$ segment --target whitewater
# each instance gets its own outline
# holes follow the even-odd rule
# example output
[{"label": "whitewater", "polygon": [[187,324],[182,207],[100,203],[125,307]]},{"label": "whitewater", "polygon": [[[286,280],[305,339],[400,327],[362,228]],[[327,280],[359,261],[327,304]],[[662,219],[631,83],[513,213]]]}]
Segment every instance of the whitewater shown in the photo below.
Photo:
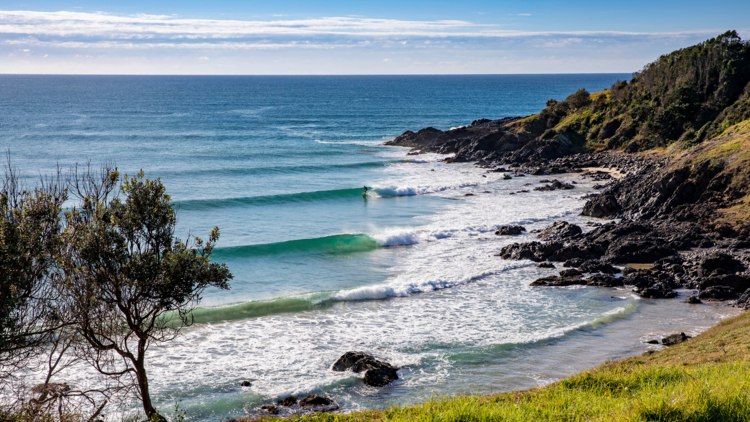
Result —
[{"label": "whitewater", "polygon": [[[195,421],[216,421],[259,412],[259,407],[288,395],[319,394],[334,398],[344,411],[420,402],[435,396],[506,391],[545,385],[610,359],[631,356],[658,347],[645,341],[678,331],[696,334],[735,312],[722,306],[684,304],[681,300],[643,300],[629,290],[575,286],[564,288],[531,288],[530,282],[560,270],[539,268],[531,261],[504,261],[494,254],[508,243],[535,240],[534,232],[562,219],[587,229],[604,221],[579,216],[586,195],[596,192],[593,183],[576,175],[555,176],[576,189],[550,192],[533,191],[543,177],[527,175],[509,180],[470,163],[446,164],[438,154],[407,155],[408,150],[383,144],[404,132],[429,126],[444,129],[470,124],[473,119],[526,115],[538,112],[549,98],[561,99],[582,86],[595,92],[628,75],[545,75],[364,77],[182,77],[4,76],[0,77],[0,142],[28,184],[52,170],[79,162],[115,160],[121,173],[133,174],[143,169],[147,177],[162,179],[178,211],[178,238],[191,233],[202,237],[218,225],[222,235],[212,259],[227,264],[234,276],[229,291],[208,290],[193,315],[196,323],[174,341],[151,347],[148,356],[150,386],[157,409],[169,415],[176,402]],[[359,374],[331,372],[332,363],[346,351],[367,351],[400,367],[399,380],[384,389],[365,386]],[[80,367],[65,374],[64,382],[81,385],[96,378],[89,368]],[[524,225],[528,232],[519,236],[497,236],[493,233],[502,225]],[[134,406],[108,411],[109,420],[118,420]]]}]

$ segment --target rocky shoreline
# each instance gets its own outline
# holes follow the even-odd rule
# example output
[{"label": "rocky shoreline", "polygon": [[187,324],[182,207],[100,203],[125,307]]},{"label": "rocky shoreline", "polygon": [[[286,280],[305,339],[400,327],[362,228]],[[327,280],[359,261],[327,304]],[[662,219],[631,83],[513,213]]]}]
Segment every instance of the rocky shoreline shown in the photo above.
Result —
[{"label": "rocky shoreline", "polygon": [[[750,308],[750,222],[734,226],[716,221],[716,210],[731,205],[732,191],[728,186],[730,181],[711,160],[681,166],[669,157],[655,154],[610,151],[598,152],[577,152],[572,141],[562,134],[546,140],[518,130],[522,117],[495,120],[475,120],[471,125],[446,131],[428,128],[415,132],[408,131],[386,144],[413,148],[409,154],[433,153],[452,154],[445,162],[472,162],[493,172],[539,175],[577,173],[601,183],[594,186],[601,192],[587,197],[581,215],[607,220],[588,232],[566,222],[557,222],[540,233],[537,241],[511,244],[496,253],[499,258],[513,260],[529,259],[549,268],[561,264],[564,269],[557,275],[533,281],[532,286],[565,286],[574,284],[607,287],[630,287],[641,296],[651,298],[675,298],[675,288],[697,289],[697,294],[686,299],[690,304],[705,301],[727,301],[739,307]],[[498,230],[497,235],[516,235],[526,229],[518,227],[509,227]],[[536,190],[570,189],[557,181],[544,180],[550,184]],[[622,272],[612,265],[623,266],[629,264],[647,264],[641,269],[625,268]]]}]

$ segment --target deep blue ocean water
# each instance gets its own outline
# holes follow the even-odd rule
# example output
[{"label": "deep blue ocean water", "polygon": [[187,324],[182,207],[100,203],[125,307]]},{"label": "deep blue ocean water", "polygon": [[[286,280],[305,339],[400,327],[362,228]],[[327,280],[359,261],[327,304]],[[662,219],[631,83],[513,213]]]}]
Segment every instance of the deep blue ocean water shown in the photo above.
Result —
[{"label": "deep blue ocean water", "polygon": [[[0,76],[0,144],[29,183],[61,166],[114,159],[120,171],[131,175],[143,169],[147,177],[162,179],[178,208],[179,237],[191,232],[203,237],[216,225],[222,233],[214,259],[227,263],[235,277],[230,292],[209,291],[195,314],[198,323],[177,341],[152,349],[149,370],[158,407],[169,410],[177,400],[194,420],[216,420],[258,411],[257,407],[289,394],[328,394],[346,410],[410,403],[438,395],[526,388],[555,380],[608,359],[645,350],[642,339],[672,330],[697,331],[714,323],[725,310],[690,307],[677,301],[646,302],[626,291],[593,288],[531,289],[528,282],[555,271],[537,268],[530,262],[504,262],[492,254],[513,239],[502,239],[492,234],[500,224],[524,224],[530,231],[560,219],[583,224],[581,196],[595,190],[581,179],[575,191],[507,195],[537,181],[533,175],[508,181],[469,164],[444,164],[437,155],[406,156],[407,149],[382,145],[403,132],[430,126],[443,129],[470,124],[473,119],[523,116],[539,112],[549,98],[562,99],[580,87],[596,92],[629,75],[580,75],[228,77],[172,76]],[[402,367],[400,381],[382,390],[364,386],[359,375],[329,371],[332,361],[348,350],[368,350]],[[90,375],[84,369],[70,375],[69,383]],[[238,387],[241,380],[252,380],[252,387]],[[362,186],[374,188],[364,198]]]}]

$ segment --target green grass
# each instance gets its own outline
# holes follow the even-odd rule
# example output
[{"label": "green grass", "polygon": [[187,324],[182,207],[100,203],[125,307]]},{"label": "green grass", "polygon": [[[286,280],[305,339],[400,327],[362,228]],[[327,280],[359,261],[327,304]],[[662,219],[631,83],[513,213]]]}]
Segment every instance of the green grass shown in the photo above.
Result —
[{"label": "green grass", "polygon": [[321,422],[418,421],[451,422],[495,421],[750,421],[750,313],[744,313],[722,323],[687,342],[662,351],[606,364],[545,387],[523,391],[483,396],[461,396],[435,399],[420,405],[404,407],[395,407],[382,411],[365,411],[346,414],[327,414],[293,417],[288,419]]}]

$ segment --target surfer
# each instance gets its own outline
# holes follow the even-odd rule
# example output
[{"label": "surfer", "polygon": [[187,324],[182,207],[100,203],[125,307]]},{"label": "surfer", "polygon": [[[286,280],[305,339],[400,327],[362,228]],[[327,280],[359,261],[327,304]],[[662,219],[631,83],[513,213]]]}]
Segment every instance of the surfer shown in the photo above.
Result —
[{"label": "surfer", "polygon": [[369,189],[365,186],[364,185],[363,195],[366,195],[368,190]]}]

